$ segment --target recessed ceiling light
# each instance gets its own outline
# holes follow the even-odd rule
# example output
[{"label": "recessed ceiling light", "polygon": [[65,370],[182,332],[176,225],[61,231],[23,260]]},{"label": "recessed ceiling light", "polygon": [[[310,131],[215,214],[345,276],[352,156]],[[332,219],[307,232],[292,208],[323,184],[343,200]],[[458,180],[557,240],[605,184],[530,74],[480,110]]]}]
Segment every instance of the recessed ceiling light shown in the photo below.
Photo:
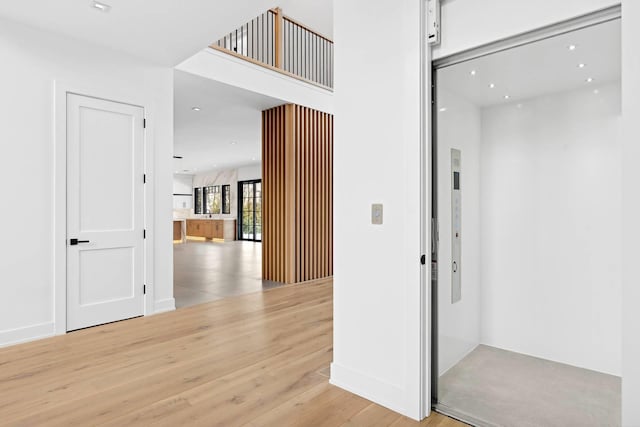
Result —
[{"label": "recessed ceiling light", "polygon": [[576,45],[572,44],[568,46],[568,48],[570,51],[574,51],[577,47]]},{"label": "recessed ceiling light", "polygon": [[599,95],[599,90],[597,89],[596,89],[592,92],[597,95],[598,93]]},{"label": "recessed ceiling light", "polygon": [[593,82],[595,80],[591,77],[590,77],[586,79],[586,82],[589,83]]},{"label": "recessed ceiling light", "polygon": [[447,111],[447,107],[442,107],[438,110],[441,112],[445,112]]},{"label": "recessed ceiling light", "polygon": [[495,84],[494,83],[490,83],[489,86],[489,88],[493,89],[494,87],[495,89]]},{"label": "recessed ceiling light", "polygon": [[197,112],[202,110],[201,109],[200,107],[199,107],[192,107],[192,110]]},{"label": "recessed ceiling light", "polygon": [[508,95],[504,95],[504,99],[506,100],[510,99],[510,95],[506,94]]},{"label": "recessed ceiling light", "polygon": [[104,12],[109,12],[111,8],[112,7],[108,5],[97,1],[93,1],[91,5],[94,9]]},{"label": "recessed ceiling light", "polygon": [[470,73],[471,76],[475,76],[477,72],[475,71],[477,70],[471,70]]},{"label": "recessed ceiling light", "polygon": [[232,145],[237,145],[237,142],[233,141],[229,143]]},{"label": "recessed ceiling light", "polygon": [[586,64],[582,63],[580,63],[579,65],[578,63],[578,68],[585,68]]}]

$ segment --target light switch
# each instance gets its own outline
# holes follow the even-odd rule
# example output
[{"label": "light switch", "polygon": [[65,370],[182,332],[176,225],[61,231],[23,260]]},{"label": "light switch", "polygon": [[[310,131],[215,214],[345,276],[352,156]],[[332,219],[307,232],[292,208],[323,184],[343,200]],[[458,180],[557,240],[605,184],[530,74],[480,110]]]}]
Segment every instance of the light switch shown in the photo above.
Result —
[{"label": "light switch", "polygon": [[379,225],[383,224],[383,205],[381,204],[372,204],[371,216],[371,220],[372,224],[377,225]]}]

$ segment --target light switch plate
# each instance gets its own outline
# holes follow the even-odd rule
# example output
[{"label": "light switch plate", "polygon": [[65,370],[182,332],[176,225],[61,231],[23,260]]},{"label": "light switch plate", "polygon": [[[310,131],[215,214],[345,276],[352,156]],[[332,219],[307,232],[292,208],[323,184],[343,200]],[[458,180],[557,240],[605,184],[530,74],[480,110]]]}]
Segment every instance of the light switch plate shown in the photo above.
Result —
[{"label": "light switch plate", "polygon": [[383,223],[383,204],[372,204],[371,213],[371,223],[375,225],[382,225]]}]

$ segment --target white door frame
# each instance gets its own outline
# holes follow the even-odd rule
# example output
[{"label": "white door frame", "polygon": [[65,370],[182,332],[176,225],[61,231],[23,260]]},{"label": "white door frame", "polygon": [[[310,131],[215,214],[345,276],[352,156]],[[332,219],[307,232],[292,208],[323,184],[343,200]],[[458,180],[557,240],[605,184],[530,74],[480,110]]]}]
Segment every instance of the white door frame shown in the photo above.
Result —
[{"label": "white door frame", "polygon": [[[67,97],[69,93],[137,106],[143,108],[146,122],[153,124],[153,100],[133,95],[125,89],[113,88],[108,89],[100,85],[80,85],[57,81],[53,81],[53,167],[54,171],[53,194],[54,213],[52,223],[54,234],[53,247],[54,259],[53,266],[54,286],[53,306],[55,335],[67,334],[67,136]],[[154,206],[154,142],[153,126],[147,126],[144,133],[144,169],[146,176],[146,183],[144,191],[144,226],[146,230],[146,238],[143,246],[144,280],[146,287],[144,298],[144,315],[152,314],[155,310],[154,299]]]}]

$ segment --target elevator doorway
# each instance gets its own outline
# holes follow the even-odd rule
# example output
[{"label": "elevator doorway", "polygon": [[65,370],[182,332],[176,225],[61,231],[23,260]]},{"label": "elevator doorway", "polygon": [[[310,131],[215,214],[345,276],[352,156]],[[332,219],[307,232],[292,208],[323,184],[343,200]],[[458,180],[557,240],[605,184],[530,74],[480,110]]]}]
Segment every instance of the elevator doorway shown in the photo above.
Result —
[{"label": "elevator doorway", "polygon": [[620,426],[621,316],[621,231],[618,226],[622,200],[620,167],[621,79],[620,14],[559,30],[521,43],[434,64],[433,158],[432,217],[439,231],[431,258],[436,272],[432,286],[432,397],[435,410],[478,426]]}]

